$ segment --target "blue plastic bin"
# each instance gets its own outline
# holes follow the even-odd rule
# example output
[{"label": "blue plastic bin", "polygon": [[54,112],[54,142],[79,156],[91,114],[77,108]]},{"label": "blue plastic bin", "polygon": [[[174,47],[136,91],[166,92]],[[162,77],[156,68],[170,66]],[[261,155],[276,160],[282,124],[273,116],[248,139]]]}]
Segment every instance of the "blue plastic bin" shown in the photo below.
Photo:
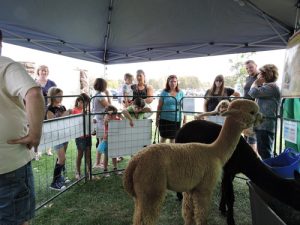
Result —
[{"label": "blue plastic bin", "polygon": [[285,149],[283,153],[282,153],[276,157],[267,159],[263,161],[273,172],[284,178],[287,178],[294,179],[294,172],[296,169],[299,173],[300,171],[300,153],[291,148],[286,148],[288,149]]}]

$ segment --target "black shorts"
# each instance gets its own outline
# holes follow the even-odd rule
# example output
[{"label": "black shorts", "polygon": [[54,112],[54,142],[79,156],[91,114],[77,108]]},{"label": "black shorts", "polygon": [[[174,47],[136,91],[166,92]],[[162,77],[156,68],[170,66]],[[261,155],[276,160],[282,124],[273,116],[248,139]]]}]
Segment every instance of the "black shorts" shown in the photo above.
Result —
[{"label": "black shorts", "polygon": [[171,121],[160,119],[159,122],[159,128],[160,136],[163,138],[174,139],[177,132],[180,127],[180,122],[172,121]]}]

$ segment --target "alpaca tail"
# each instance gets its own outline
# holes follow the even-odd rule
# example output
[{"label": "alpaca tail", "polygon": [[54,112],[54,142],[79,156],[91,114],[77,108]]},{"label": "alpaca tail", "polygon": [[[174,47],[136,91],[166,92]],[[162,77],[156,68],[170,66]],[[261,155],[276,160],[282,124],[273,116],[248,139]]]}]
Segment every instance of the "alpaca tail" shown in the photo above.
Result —
[{"label": "alpaca tail", "polygon": [[123,185],[125,189],[131,196],[135,197],[134,185],[133,180],[133,175],[135,170],[138,163],[138,160],[135,158],[133,158],[129,163],[124,172],[123,177]]}]

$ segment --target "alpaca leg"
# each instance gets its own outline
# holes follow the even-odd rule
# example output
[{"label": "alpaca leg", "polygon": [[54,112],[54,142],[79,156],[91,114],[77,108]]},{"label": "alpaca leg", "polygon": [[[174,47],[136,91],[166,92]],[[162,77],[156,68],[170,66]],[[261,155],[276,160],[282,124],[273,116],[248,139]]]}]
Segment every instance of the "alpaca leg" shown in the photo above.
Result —
[{"label": "alpaca leg", "polygon": [[182,215],[184,219],[185,225],[191,225],[195,224],[194,220],[194,216],[193,211],[194,211],[193,206],[193,202],[191,196],[191,194],[187,192],[183,192],[182,195],[183,195],[182,208]]},{"label": "alpaca leg", "polygon": [[176,195],[177,195],[177,199],[178,201],[182,201],[183,197],[183,194],[181,192],[177,192]]},{"label": "alpaca leg", "polygon": [[163,192],[164,193],[157,194],[157,192],[155,196],[146,194],[142,196],[137,197],[135,200],[135,209],[134,216],[133,225],[155,225],[159,216],[159,214],[162,202],[163,202],[165,193]]},{"label": "alpaca leg", "polygon": [[219,206],[219,210],[221,211],[222,215],[226,216],[227,208],[229,199],[232,198],[231,195],[232,192],[233,194],[233,186],[232,181],[233,183],[234,176],[233,176],[224,170],[224,172],[221,184],[221,198]]},{"label": "alpaca leg", "polygon": [[[227,224],[230,225],[234,225],[235,223],[233,215],[234,195],[233,184],[234,176],[224,171],[221,187],[222,192],[221,193],[221,199],[219,207],[219,209],[223,215],[226,215],[227,219]],[[226,209],[227,207],[227,211]]]},{"label": "alpaca leg", "polygon": [[217,182],[217,176],[210,174],[211,176],[207,177],[206,179],[204,178],[199,186],[194,189],[191,193],[191,197],[193,202],[194,210],[194,218],[196,225],[206,225],[207,223],[207,218],[212,198],[213,192]]},{"label": "alpaca leg", "polygon": [[[206,225],[207,223],[208,206],[210,202],[211,197],[210,199],[211,194],[196,192],[195,191],[192,195],[192,197],[194,208],[194,216],[195,224],[198,225]],[[207,195],[208,196],[203,196],[203,195]]]},{"label": "alpaca leg", "polygon": [[227,204],[227,224],[230,225],[235,225],[234,216],[234,210],[233,208],[235,199],[234,198],[234,194],[233,183],[231,182],[229,183],[232,185],[228,186],[227,195],[228,193]]}]

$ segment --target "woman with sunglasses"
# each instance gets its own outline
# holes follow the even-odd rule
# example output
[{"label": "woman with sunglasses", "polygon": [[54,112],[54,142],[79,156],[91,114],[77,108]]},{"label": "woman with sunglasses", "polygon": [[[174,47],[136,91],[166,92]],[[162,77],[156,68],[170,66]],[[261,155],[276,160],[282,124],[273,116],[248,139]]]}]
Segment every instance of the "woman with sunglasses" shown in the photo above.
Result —
[{"label": "woman with sunglasses", "polygon": [[[161,143],[165,143],[166,139],[170,139],[170,143],[175,143],[175,137],[177,130],[181,127],[182,114],[180,110],[181,99],[184,97],[184,93],[179,89],[177,75],[170,75],[167,79],[166,85],[165,89],[161,92],[157,108],[156,125],[157,127],[158,125],[161,138]],[[187,116],[183,115],[183,123],[186,124],[186,117]]]},{"label": "woman with sunglasses", "polygon": [[225,87],[224,84],[224,76],[222,75],[217,75],[214,80],[214,82],[211,88],[206,91],[204,101],[204,112],[209,112],[214,111],[219,102],[224,99],[229,99],[228,96],[240,97],[240,94],[233,89],[228,87]]}]

